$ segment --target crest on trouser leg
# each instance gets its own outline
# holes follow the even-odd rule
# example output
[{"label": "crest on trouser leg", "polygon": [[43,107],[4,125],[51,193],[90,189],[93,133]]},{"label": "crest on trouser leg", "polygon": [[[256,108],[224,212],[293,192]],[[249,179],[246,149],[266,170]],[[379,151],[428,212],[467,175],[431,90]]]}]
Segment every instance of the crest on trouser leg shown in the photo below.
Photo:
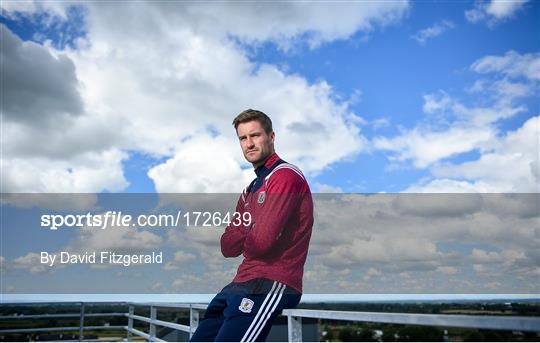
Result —
[{"label": "crest on trouser leg", "polygon": [[254,301],[248,298],[243,298],[239,307],[239,310],[245,313],[251,313],[254,303]]}]

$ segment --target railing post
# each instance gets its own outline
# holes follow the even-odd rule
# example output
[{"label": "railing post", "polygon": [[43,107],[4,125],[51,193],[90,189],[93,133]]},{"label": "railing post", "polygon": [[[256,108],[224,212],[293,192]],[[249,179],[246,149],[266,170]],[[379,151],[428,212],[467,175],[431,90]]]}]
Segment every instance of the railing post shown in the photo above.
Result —
[{"label": "railing post", "polygon": [[288,341],[291,342],[302,342],[302,317],[297,317],[290,315],[288,315]]},{"label": "railing post", "polygon": [[134,310],[134,306],[132,305],[129,306],[128,326],[127,341],[130,342],[131,342],[132,338],[133,320]]},{"label": "railing post", "polygon": [[84,336],[83,332],[84,328],[84,322],[85,306],[84,302],[81,302],[80,312],[80,316],[79,333],[79,341],[83,341],[84,340]]},{"label": "railing post", "polygon": [[150,337],[150,341],[155,341],[156,333],[156,328],[155,321],[157,318],[157,311],[156,307],[152,306],[151,305],[150,312],[150,317],[151,321],[150,322],[149,333]]},{"label": "railing post", "polygon": [[190,328],[189,337],[191,340],[194,331],[197,329],[199,322],[199,313],[196,309],[195,310],[191,304],[190,305]]}]

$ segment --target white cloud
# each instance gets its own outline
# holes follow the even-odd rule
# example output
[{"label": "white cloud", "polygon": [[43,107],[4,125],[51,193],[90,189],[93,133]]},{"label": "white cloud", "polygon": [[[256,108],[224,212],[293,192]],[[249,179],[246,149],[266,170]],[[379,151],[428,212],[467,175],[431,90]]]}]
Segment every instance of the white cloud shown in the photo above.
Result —
[{"label": "white cloud", "polygon": [[192,261],[196,259],[196,255],[182,251],[177,251],[174,255],[174,257],[173,261],[169,261],[165,263],[163,270],[178,270],[182,268],[182,265],[188,262]]},{"label": "white cloud", "polygon": [[83,101],[79,91],[79,83],[75,74],[75,66],[72,60],[64,54],[56,56],[45,47],[32,42],[23,42],[2,24],[0,30],[4,44],[2,70],[2,83],[9,86],[3,88],[2,127],[1,141],[2,149],[2,189],[7,192],[81,192],[118,191],[126,187],[127,183],[123,175],[121,162],[126,158],[126,154],[110,146],[114,134],[108,126],[112,121],[105,122],[97,118],[90,119],[83,115]]},{"label": "white cloud", "polygon": [[476,1],[473,8],[465,11],[465,16],[468,21],[472,23],[476,23],[484,21],[487,21],[488,25],[492,26],[498,23],[515,17],[516,13],[530,0],[493,0],[486,2]]},{"label": "white cloud", "polygon": [[313,192],[320,193],[343,193],[343,191],[341,187],[324,184],[319,183],[315,183],[314,187]]},{"label": "white cloud", "polygon": [[426,42],[428,40],[436,37],[448,30],[454,28],[453,22],[446,20],[444,20],[438,23],[437,23],[432,26],[425,29],[420,30],[409,38],[416,40],[420,45],[424,45]]},{"label": "white cloud", "polygon": [[407,132],[402,135],[391,139],[379,137],[374,140],[375,147],[379,149],[388,150],[397,152],[396,156],[391,158],[392,160],[403,161],[412,159],[414,164],[418,168],[425,168],[443,159],[478,148],[493,139],[494,135],[494,131],[488,127],[484,128],[480,127],[474,128],[465,125],[453,127],[446,131],[430,131],[430,129],[416,128]]},{"label": "white cloud", "polygon": [[406,192],[526,192],[536,193],[540,191],[539,164],[540,159],[538,134],[540,125],[540,117],[529,118],[520,128],[495,139],[491,144],[491,149],[485,149],[477,160],[460,163],[445,163],[434,166],[431,170],[435,179],[410,186]]},{"label": "white cloud", "polygon": [[63,55],[56,57],[51,54],[48,49],[34,42],[23,42],[4,25],[0,23],[0,35],[2,39],[2,63],[0,68],[2,83],[9,86],[2,89],[3,100],[2,109],[4,120],[36,123],[41,126],[48,125],[54,125],[54,122],[68,120],[70,116],[80,115],[83,110],[82,100],[78,91],[78,83],[75,73],[75,67],[72,60]]},{"label": "white cloud", "polygon": [[367,272],[366,275],[369,277],[381,276],[382,274],[381,272],[376,269],[372,267],[370,267]]},{"label": "white cloud", "polygon": [[486,12],[491,15],[499,19],[511,16],[529,0],[514,0],[510,1],[502,0],[492,0],[486,8]]},{"label": "white cloud", "polygon": [[382,128],[388,127],[390,124],[390,120],[387,118],[379,118],[372,121],[371,124],[375,130]]},{"label": "white cloud", "polygon": [[416,195],[412,194],[399,196],[394,199],[392,206],[402,214],[426,217],[459,217],[477,212],[482,209],[483,203],[483,198],[479,195],[473,194],[465,196],[461,195],[453,195],[449,194],[442,196],[439,194],[428,194]]},{"label": "white cloud", "polygon": [[[128,19],[135,12],[143,11],[161,19],[160,27],[179,30],[177,21],[184,22],[188,28],[205,36],[223,37],[230,34],[245,42],[251,44],[266,41],[273,41],[283,49],[291,48],[298,40],[303,39],[312,47],[316,47],[322,43],[347,38],[357,31],[370,32],[376,27],[391,24],[401,19],[407,11],[409,6],[407,1],[396,1],[387,3],[314,3],[288,2],[277,5],[272,3],[215,3],[211,4],[189,3],[147,3],[142,10],[140,5],[121,5]],[[105,14],[119,10],[117,4],[106,5],[98,4],[91,7],[93,11],[101,11]],[[112,15],[106,15],[98,20],[106,26],[123,19]],[[125,29],[130,30],[134,24],[125,19]],[[145,27],[153,18],[148,18],[141,24]]]},{"label": "white cloud", "polygon": [[27,253],[26,255],[15,258],[10,265],[13,269],[19,269],[26,270],[31,273],[42,273],[49,272],[53,269],[46,264],[42,264],[40,254],[36,253]]},{"label": "white cloud", "polygon": [[[333,163],[349,157],[364,149],[366,143],[357,127],[358,117],[348,107],[348,102],[336,100],[332,87],[324,81],[310,83],[300,76],[288,74],[271,65],[261,65],[249,60],[246,51],[230,37],[255,46],[260,42],[272,41],[284,49],[304,41],[313,48],[325,42],[347,38],[359,31],[367,34],[378,27],[399,21],[409,7],[407,2],[327,4],[288,3],[277,5],[269,3],[208,4],[179,2],[170,3],[76,3],[85,8],[85,36],[75,41],[74,46],[56,49],[49,44],[22,43],[41,51],[40,57],[32,57],[34,63],[62,61],[73,66],[74,76],[54,84],[83,100],[80,114],[68,106],[68,98],[57,97],[56,108],[68,113],[45,129],[34,121],[21,122],[19,117],[6,118],[2,134],[3,158],[3,189],[15,192],[79,192],[120,191],[127,186],[122,165],[130,150],[166,160],[149,171],[158,191],[239,191],[253,175],[247,172],[230,123],[234,115],[247,108],[259,108],[272,116],[277,136],[276,147],[283,158],[298,165],[306,174],[316,174]],[[37,18],[46,10],[51,21],[71,20],[68,2],[58,6],[39,2],[14,7],[2,2],[8,16]],[[11,97],[13,108],[28,109],[30,103]],[[222,172],[221,161],[231,168],[229,172]],[[306,141],[310,141],[310,149],[303,148]],[[194,142],[209,145],[195,147]]]},{"label": "white cloud", "polygon": [[402,236],[399,241],[385,235],[371,235],[368,240],[362,239],[351,239],[349,244],[343,245],[337,245],[331,248],[329,253],[324,256],[327,264],[344,265],[357,262],[366,263],[370,262],[385,263],[389,263],[392,261],[411,262],[415,265],[420,265],[423,263],[429,263],[439,257],[435,244],[427,239],[409,238]]},{"label": "white cloud", "polygon": [[[431,272],[451,276],[458,281],[467,279],[466,273],[472,270],[474,264],[485,264],[485,260],[476,260],[467,252],[461,250],[461,244],[487,246],[492,247],[490,251],[497,251],[497,259],[490,262],[495,269],[485,270],[485,275],[495,277],[502,271],[507,279],[510,275],[521,276],[530,281],[529,275],[536,266],[534,254],[538,243],[536,235],[537,207],[538,202],[525,195],[479,194],[382,194],[363,196],[358,194],[344,195],[334,194],[317,198],[315,224],[306,271],[310,271],[309,287],[320,290],[326,282],[331,289],[331,280],[346,278],[338,275],[337,271],[352,269],[354,275],[359,275],[360,281],[370,281],[367,289],[381,290],[383,286],[375,279],[366,276],[376,274],[375,270],[381,273],[381,277],[390,277],[401,273],[415,279],[421,278],[420,288],[425,290],[429,282],[433,281]],[[482,281],[472,280],[472,284],[465,289],[471,290]],[[456,251],[447,251],[449,242],[452,246]],[[523,212],[523,208],[530,204],[530,211]],[[479,251],[484,248],[473,248]]]},{"label": "white cloud", "polygon": [[[66,19],[67,15],[66,10],[70,3],[64,2],[53,2],[31,1],[2,1],[0,6],[2,10],[2,14],[11,18],[16,19],[24,15],[31,15],[37,12],[41,12],[51,17],[58,17],[61,19]],[[52,20],[50,17],[45,19]]]},{"label": "white cloud", "polygon": [[0,256],[0,274],[3,275],[6,273],[6,260],[4,256]]},{"label": "white cloud", "polygon": [[492,55],[481,58],[474,62],[471,66],[471,70],[481,74],[492,73],[501,73],[506,76],[513,78],[523,77],[533,81],[540,81],[540,53],[532,53],[520,54],[517,52],[512,50],[507,52],[502,56],[496,56]]},{"label": "white cloud", "polygon": [[[486,251],[478,248],[474,248],[470,255],[470,259],[473,264],[473,269],[479,274],[487,275],[485,274],[496,272],[490,268],[498,269],[500,273],[504,269],[517,268],[519,262],[527,258],[525,251],[521,251],[510,249],[505,249],[499,252],[493,251]],[[527,268],[527,271],[531,272],[531,268]]]},{"label": "white cloud", "polygon": [[489,185],[490,192],[540,192],[540,182],[538,168],[538,162],[540,158],[539,151],[538,138],[540,123],[540,117],[534,117],[525,122],[522,127],[498,139],[492,150],[482,154],[478,160],[456,164],[441,165],[434,168],[433,173],[435,177],[446,178],[465,178],[473,182],[480,182]]},{"label": "white cloud", "polygon": [[458,273],[458,269],[454,267],[448,266],[439,266],[438,268],[437,266],[437,271],[444,274],[449,275],[455,275]]},{"label": "white cloud", "polygon": [[[501,277],[501,290],[517,291],[537,278],[538,245],[537,222],[538,196],[526,194],[419,194],[327,194],[315,196],[315,224],[306,268],[305,291],[317,293],[337,290],[335,280],[340,280],[359,289],[372,292],[399,290],[406,292],[410,289],[403,279],[409,277],[419,292],[452,290],[453,285],[439,282],[436,289],[430,286],[442,278],[460,281],[467,280],[471,283],[462,291],[485,290],[483,280],[470,277],[469,272],[479,271],[474,265],[485,265],[483,276],[494,278]],[[78,237],[62,250],[73,251],[70,247],[76,247],[81,251],[97,250],[128,251],[141,253],[141,249],[164,250],[164,265],[147,268],[163,268],[160,278],[144,286],[150,288],[155,281],[161,283],[160,292],[169,292],[174,279],[181,273],[194,283],[178,281],[174,288],[181,292],[191,292],[195,284],[197,289],[212,290],[223,285],[224,280],[230,280],[242,258],[224,259],[219,248],[220,230],[179,228],[161,232],[167,235],[161,239],[151,236],[126,234],[131,229],[109,228],[101,231],[114,231],[126,233],[91,237],[73,232]],[[19,263],[19,270],[10,267],[6,283],[34,264],[28,256],[29,263]],[[119,275],[126,280],[132,278],[132,272]],[[18,247],[22,254],[26,254],[24,247]],[[175,253],[173,258],[169,253],[173,247]],[[119,277],[115,270],[109,273]]]},{"label": "white cloud", "polygon": [[473,264],[473,269],[476,274],[481,276],[485,276],[490,274],[490,269],[484,265],[482,264]]},{"label": "white cloud", "polygon": [[443,178],[439,178],[431,180],[417,183],[410,186],[404,192],[413,193],[477,193],[501,192],[504,190],[496,189],[490,184],[483,182],[477,182],[465,181]]},{"label": "white cloud", "polygon": [[425,113],[432,114],[439,112],[443,112],[449,109],[452,104],[452,100],[450,96],[444,91],[439,92],[434,94],[428,94],[423,96],[424,100],[423,110]]},{"label": "white cloud", "polygon": [[67,245],[63,250],[76,252],[81,251],[94,251],[139,252],[159,248],[163,243],[163,238],[157,234],[152,232],[139,229],[135,226],[131,226],[133,222],[129,222],[127,227],[125,226],[109,225],[104,229],[86,226],[77,230],[75,236]]},{"label": "white cloud", "polygon": [[236,148],[236,143],[221,136],[213,138],[207,134],[190,139],[179,147],[174,157],[159,165],[150,169],[148,175],[154,181],[157,191],[161,193],[216,193],[234,191],[238,191],[245,187],[254,177],[253,169],[242,169],[239,159],[241,155],[240,148]]},{"label": "white cloud", "polygon": [[117,150],[113,150],[100,153],[91,153],[83,154],[68,160],[59,160],[35,157],[36,158],[2,158],[2,189],[7,192],[36,192],[53,193],[57,192],[66,193],[88,193],[104,191],[119,191],[125,188],[127,184],[122,171],[122,161],[126,158],[126,154]]},{"label": "white cloud", "polygon": [[[444,91],[425,95],[423,110],[428,115],[424,122],[409,130],[402,130],[402,134],[392,138],[378,137],[372,141],[376,148],[393,152],[389,160],[402,162],[411,161],[416,168],[429,168],[432,176],[408,187],[406,192],[537,192],[539,179],[538,163],[539,159],[538,144],[538,117],[529,117],[521,128],[501,134],[498,124],[501,120],[513,117],[528,110],[521,100],[534,95],[538,89],[540,58],[538,54],[519,54],[514,51],[510,51],[502,56],[487,56],[476,61],[470,67],[471,71],[491,77],[475,81],[469,92],[481,95],[482,106],[469,106],[454,98]],[[448,162],[448,158],[471,152],[479,153],[479,157],[472,161],[457,163]],[[512,172],[507,168],[512,165]]]}]

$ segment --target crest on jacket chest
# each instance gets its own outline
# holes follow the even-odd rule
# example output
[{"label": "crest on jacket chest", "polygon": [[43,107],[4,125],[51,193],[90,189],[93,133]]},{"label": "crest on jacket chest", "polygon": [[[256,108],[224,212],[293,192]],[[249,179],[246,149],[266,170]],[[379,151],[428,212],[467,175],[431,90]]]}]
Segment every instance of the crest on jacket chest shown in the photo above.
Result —
[{"label": "crest on jacket chest", "polygon": [[258,198],[257,202],[260,204],[263,204],[265,200],[266,196],[266,192],[264,191],[258,193]]}]

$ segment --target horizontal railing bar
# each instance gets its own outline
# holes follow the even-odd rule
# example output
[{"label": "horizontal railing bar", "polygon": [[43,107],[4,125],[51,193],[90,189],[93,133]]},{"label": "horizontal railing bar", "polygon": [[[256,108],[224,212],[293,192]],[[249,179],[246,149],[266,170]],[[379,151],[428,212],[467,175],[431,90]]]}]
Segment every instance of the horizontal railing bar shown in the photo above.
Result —
[{"label": "horizontal railing bar", "polygon": [[206,309],[208,305],[204,304],[200,304],[178,303],[160,303],[144,302],[142,303],[129,303],[129,305],[140,306],[150,306],[168,308],[182,308],[189,309],[191,308],[200,310],[204,310]]},{"label": "horizontal railing bar", "polygon": [[[68,314],[53,314],[31,315],[18,315],[16,316],[12,315],[8,315],[0,316],[0,319],[29,319],[52,318],[66,318],[75,317],[79,318],[81,313],[70,313]],[[99,317],[120,316],[125,316],[126,313],[85,313],[84,316],[87,317]]]},{"label": "horizontal railing bar", "polygon": [[129,303],[122,301],[88,301],[90,302],[82,301],[84,302],[78,301],[45,301],[41,302],[0,302],[1,306],[19,306],[42,305],[52,304],[59,305],[78,305],[85,304],[86,306],[101,305],[114,305],[123,306]]},{"label": "horizontal railing bar", "polygon": [[152,322],[157,325],[174,329],[183,331],[189,333],[190,329],[191,328],[187,325],[180,324],[174,323],[169,322],[160,320],[156,320]]},{"label": "horizontal railing bar", "polygon": [[73,314],[52,314],[32,315],[20,315],[16,316],[10,315],[4,316],[0,316],[0,319],[29,319],[50,318],[65,318],[76,317],[80,317],[80,313],[74,314],[76,313],[71,313]]},{"label": "horizontal railing bar", "polygon": [[[79,331],[80,327],[76,326],[77,327],[65,327],[43,328],[17,329],[0,329],[0,333],[20,333],[39,332],[62,331]],[[124,329],[124,326],[84,326],[85,330],[104,330],[111,329],[115,330],[120,329]]]},{"label": "horizontal railing bar", "polygon": [[121,326],[84,326],[84,329],[87,330],[99,330],[104,329],[102,330],[111,329],[122,329],[125,327],[120,325]]},{"label": "horizontal railing bar", "polygon": [[190,307],[193,309],[200,310],[206,310],[208,306],[207,304],[194,304]]},{"label": "horizontal railing bar", "polygon": [[29,332],[37,332],[44,331],[42,332],[51,331],[78,331],[80,327],[76,326],[78,327],[65,327],[45,328],[39,328],[19,329],[4,329],[0,330],[0,333],[8,333]]},{"label": "horizontal railing bar", "polygon": [[152,322],[151,321],[151,319],[147,317],[136,315],[131,315],[131,317],[128,313],[127,317],[130,318],[130,317],[134,319],[138,320],[148,323]]},{"label": "horizontal railing bar", "polygon": [[328,311],[293,309],[288,309],[283,311],[283,315],[298,317],[315,318],[337,320],[375,322],[380,323],[434,326],[472,328],[500,330],[523,331],[540,331],[540,318],[536,317],[496,316],[451,315],[414,314],[408,313],[388,313],[366,312],[338,311]]},{"label": "horizontal railing bar", "polygon": [[[190,327],[186,325],[179,324],[160,320],[153,320],[150,318],[142,316],[136,315],[132,315],[131,318],[138,320],[143,321],[150,324],[153,324],[178,330],[188,332],[190,331]],[[127,316],[129,319],[129,314]]]},{"label": "horizontal railing bar", "polygon": [[125,327],[128,332],[132,332],[131,333],[144,338],[150,341],[150,335],[138,330],[133,328],[129,329],[128,327]]}]

